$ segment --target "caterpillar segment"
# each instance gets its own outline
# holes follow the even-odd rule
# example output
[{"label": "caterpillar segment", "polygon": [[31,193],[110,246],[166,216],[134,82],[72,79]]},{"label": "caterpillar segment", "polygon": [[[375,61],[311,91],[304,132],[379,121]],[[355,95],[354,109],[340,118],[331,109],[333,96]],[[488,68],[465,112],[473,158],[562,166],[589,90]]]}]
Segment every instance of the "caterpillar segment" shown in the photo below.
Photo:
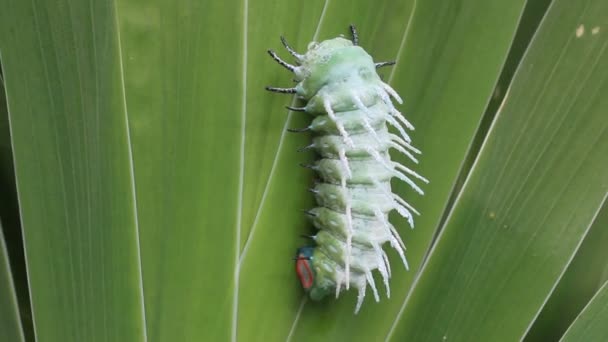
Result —
[{"label": "caterpillar segment", "polygon": [[[302,107],[287,107],[293,111],[307,112],[313,116],[312,124],[302,129],[289,130],[295,132],[312,132],[312,143],[302,149],[313,149],[320,158],[311,165],[305,165],[317,173],[319,180],[311,189],[318,206],[306,212],[318,233],[312,237],[316,245],[298,248],[296,258],[296,271],[302,286],[313,300],[319,300],[333,293],[337,298],[343,289],[355,288],[359,293],[354,313],[359,312],[369,286],[376,302],[380,297],[372,273],[377,269],[383,281],[387,297],[390,297],[391,266],[382,245],[388,244],[397,251],[406,269],[409,268],[405,255],[405,246],[394,226],[389,222],[388,215],[393,210],[406,219],[410,226],[414,228],[414,215],[419,215],[418,211],[392,191],[390,181],[394,178],[405,182],[417,192],[424,194],[417,182],[429,183],[426,179],[407,167],[391,160],[389,150],[404,154],[413,164],[418,163],[416,156],[421,152],[412,145],[407,130],[415,129],[394,106],[392,100],[403,103],[398,94],[377,75],[376,68],[394,64],[394,62],[374,62],[371,56],[358,45],[356,30],[351,25],[352,41],[341,37],[309,44],[306,54],[297,53],[281,36],[282,43],[297,62],[294,66],[284,61],[273,51],[268,51],[272,58],[295,75],[296,86],[292,88],[266,87],[269,91],[293,94],[307,103]],[[390,132],[388,126],[393,126],[399,135]]]}]

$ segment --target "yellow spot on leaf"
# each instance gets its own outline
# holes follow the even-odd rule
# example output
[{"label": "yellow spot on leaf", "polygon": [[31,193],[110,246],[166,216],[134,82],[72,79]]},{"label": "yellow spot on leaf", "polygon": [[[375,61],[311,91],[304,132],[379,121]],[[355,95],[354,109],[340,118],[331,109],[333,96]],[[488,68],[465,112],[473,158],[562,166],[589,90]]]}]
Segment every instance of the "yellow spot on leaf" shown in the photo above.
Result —
[{"label": "yellow spot on leaf", "polygon": [[581,24],[581,26],[580,24],[576,30],[576,37],[579,38],[584,35],[585,29],[583,24]]}]

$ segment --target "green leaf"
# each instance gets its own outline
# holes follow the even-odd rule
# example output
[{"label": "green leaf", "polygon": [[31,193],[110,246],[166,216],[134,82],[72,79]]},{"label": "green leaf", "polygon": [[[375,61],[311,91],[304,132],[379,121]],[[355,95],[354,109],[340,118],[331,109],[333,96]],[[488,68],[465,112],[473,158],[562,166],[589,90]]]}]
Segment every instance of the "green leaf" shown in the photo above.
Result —
[{"label": "green leaf", "polygon": [[18,191],[36,336],[43,341],[137,341],[145,339],[141,277],[130,152],[115,12],[112,2],[28,1],[7,0],[2,7],[11,9],[0,14],[0,43],[11,129]]},{"label": "green leaf", "polygon": [[[595,0],[568,5],[557,0],[519,71],[471,175],[420,279],[415,279],[454,198],[458,176],[466,173],[465,156],[477,154],[469,151],[508,54],[526,0],[494,2],[477,0],[379,1],[314,0],[306,2],[248,1],[132,0],[92,3],[64,0],[57,2],[5,0],[0,19],[0,50],[6,78],[19,193],[37,339],[47,341],[143,340],[168,341],[381,340],[391,335],[396,340],[488,340],[521,338],[556,284],[606,194],[607,144],[605,119],[606,68],[604,60],[606,7]],[[313,183],[314,173],[297,166],[315,157],[295,150],[310,143],[310,135],[286,133],[284,129],[306,127],[311,117],[283,109],[295,99],[265,92],[264,86],[290,86],[292,77],[264,52],[270,47],[289,60],[278,38],[283,34],[296,50],[304,52],[309,41],[347,35],[349,23],[358,26],[362,46],[378,61],[397,60],[397,66],[379,72],[408,101],[400,109],[416,127],[412,141],[424,152],[415,170],[431,180],[422,198],[398,183],[393,188],[422,212],[413,231],[399,217],[392,218],[408,246],[409,273],[393,260],[392,298],[375,303],[368,297],[360,315],[354,315],[354,291],[320,303],[305,301],[291,261],[297,247],[308,243],[298,236],[313,230],[300,210],[314,206],[307,188]],[[576,38],[578,25],[585,24],[580,38]],[[510,62],[518,63],[517,47]],[[22,248],[15,242],[9,252]]]},{"label": "green leaf", "polygon": [[604,341],[608,339],[608,329],[606,329],[606,324],[608,321],[608,282],[606,282],[585,308],[579,317],[577,318],[561,340],[562,341]]},{"label": "green leaf", "polygon": [[406,305],[403,315],[392,336],[394,340],[430,341],[445,340],[516,340],[522,338],[556,283],[586,233],[608,190],[608,146],[606,108],[608,100],[604,95],[608,89],[608,71],[606,54],[607,36],[598,31],[608,13],[608,3],[600,0],[591,0],[575,2],[557,0],[552,4],[517,73],[471,173]]},{"label": "green leaf", "polygon": [[243,3],[238,1],[207,2],[167,1],[119,1],[119,14],[125,73],[127,104],[133,147],[139,220],[141,229],[141,243],[148,335],[152,341],[227,341],[231,335],[235,266],[239,244],[240,209],[242,205],[243,101],[244,92],[243,15]]},{"label": "green leaf", "polygon": [[25,341],[21,324],[21,320],[19,316],[19,310],[11,272],[10,265],[3,234],[2,226],[0,223],[0,340],[5,341]]},{"label": "green leaf", "polygon": [[[312,231],[309,223],[298,210],[312,207],[311,195],[306,193],[312,182],[313,172],[299,168],[298,163],[306,162],[311,156],[296,153],[297,148],[307,145],[309,137],[285,135],[253,231],[244,253],[240,276],[238,335],[253,339],[283,340],[289,335],[294,340],[326,339],[331,340],[375,340],[387,335],[400,309],[416,271],[431,241],[469,145],[492,92],[513,36],[523,5],[523,1],[496,4],[482,1],[462,1],[453,2],[444,1],[396,3],[388,1],[372,2],[329,1],[319,17],[318,32],[313,38],[323,40],[345,32],[349,23],[355,22],[359,29],[361,43],[378,61],[399,59],[394,71],[380,71],[407,101],[403,111],[417,128],[412,137],[414,144],[424,152],[416,171],[432,180],[424,197],[405,191],[405,187],[396,183],[396,188],[423,214],[416,220],[416,229],[411,232],[404,221],[396,220],[408,247],[407,256],[412,269],[406,272],[392,253],[393,269],[391,298],[376,304],[369,298],[358,316],[353,315],[356,294],[351,291],[336,301],[330,298],[321,303],[303,302],[300,286],[295,278],[291,259],[296,248],[308,243],[298,236]],[[292,113],[286,127],[304,127],[310,119],[300,120],[299,113]],[[286,84],[290,77],[276,65],[269,73]],[[264,108],[266,115],[283,115],[284,110],[276,106]],[[277,37],[282,31],[276,30],[270,37]],[[304,44],[295,44],[299,50],[304,51]]]},{"label": "green leaf", "polygon": [[25,259],[22,241],[23,241],[19,218],[19,212],[15,179],[13,168],[13,159],[11,143],[7,104],[5,95],[4,80],[0,70],[0,188],[2,191],[0,194],[0,218],[3,225],[2,229],[3,231],[6,250],[8,256],[12,281],[17,299],[17,303],[20,308],[20,317],[24,335],[26,340],[34,340],[31,317],[27,278],[25,267]]},{"label": "green leaf", "polygon": [[608,202],[604,202],[589,231],[563,276],[528,333],[526,337],[526,341],[555,341],[559,339],[588,302],[608,278],[608,230]]}]

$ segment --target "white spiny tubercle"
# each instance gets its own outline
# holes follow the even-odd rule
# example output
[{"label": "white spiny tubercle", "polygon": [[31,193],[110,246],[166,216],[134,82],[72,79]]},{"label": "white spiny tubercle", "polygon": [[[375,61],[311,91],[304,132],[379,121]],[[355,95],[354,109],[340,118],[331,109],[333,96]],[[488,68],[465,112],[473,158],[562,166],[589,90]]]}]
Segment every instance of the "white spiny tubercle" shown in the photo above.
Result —
[{"label": "white spiny tubercle", "polygon": [[374,160],[381,164],[390,171],[393,171],[394,169],[379,153],[379,152],[375,150],[370,147],[367,147],[366,150]]},{"label": "white spiny tubercle", "polygon": [[[364,104],[358,95],[354,92],[355,91],[351,92],[352,99],[354,103],[357,108],[365,113],[367,117],[371,116],[371,114],[369,110]],[[378,142],[382,142],[378,136],[376,131],[374,130],[369,121],[365,116],[362,120],[364,125],[364,126],[369,133],[371,133]]]},{"label": "white spiny tubercle", "polygon": [[393,236],[399,245],[403,250],[404,251],[408,249],[406,247],[400,236],[396,230],[397,229],[393,226],[391,224],[389,228],[393,235]]},{"label": "white spiny tubercle", "polygon": [[381,86],[374,86],[374,88],[376,91],[377,96],[391,109],[391,111],[395,108],[391,100],[390,101],[390,97],[386,92]]},{"label": "white spiny tubercle", "polygon": [[[371,114],[369,110],[364,104],[359,96],[354,91],[352,92],[351,93],[353,102],[358,109],[362,111],[370,118]],[[374,130],[369,121],[365,116],[362,120],[364,125],[364,126],[368,132],[372,134],[376,140],[380,143],[381,141],[375,130]]]},{"label": "white spiny tubercle", "polygon": [[397,251],[403,263],[406,270],[409,270],[409,265],[405,256],[405,247],[402,246],[403,242],[393,236],[392,237],[390,241],[391,247]]},{"label": "white spiny tubercle", "polygon": [[329,118],[336,124],[336,126],[340,133],[343,138],[344,142],[350,147],[354,147],[354,145],[351,139],[345,129],[343,125],[335,115],[335,114],[331,106],[330,100],[328,98],[324,98],[323,101],[324,109],[325,109],[327,113]]},{"label": "white spiny tubercle", "polygon": [[[407,271],[409,270],[409,266],[406,259],[404,254],[405,246],[399,235],[396,232],[394,228],[389,224],[384,215],[379,209],[375,209],[374,212],[376,217],[382,222],[384,227],[387,231],[390,237],[389,244],[390,242],[391,247],[397,251],[401,258]],[[395,233],[397,235],[395,238]]]},{"label": "white spiny tubercle", "polygon": [[[382,259],[382,251],[381,245],[375,242],[371,242],[371,243],[372,248],[378,257],[379,255]],[[384,260],[382,260],[382,264],[384,264]]]},{"label": "white spiny tubercle", "polygon": [[352,99],[355,105],[358,109],[362,111],[367,115],[369,116],[371,114],[369,110],[362,101],[358,94],[353,91],[351,93]]},{"label": "white spiny tubercle", "polygon": [[365,272],[366,278],[371,288],[376,302],[379,302],[379,296],[378,291],[376,287],[375,282],[373,278],[372,274],[370,270],[366,270]]},{"label": "white spiny tubercle", "polygon": [[389,279],[392,275],[392,271],[390,266],[390,262],[389,261],[388,256],[384,250],[382,248],[382,253],[388,273]]},{"label": "white spiny tubercle", "polygon": [[424,194],[423,190],[408,177],[404,174],[398,171],[399,170],[394,170],[393,173],[397,178],[403,181],[408,184],[411,188],[417,192],[422,195]]},{"label": "white spiny tubercle", "polygon": [[416,209],[403,199],[399,196],[396,194],[392,194],[393,198],[396,200],[411,211],[417,215],[421,215],[420,214]]},{"label": "white spiny tubercle", "polygon": [[[383,88],[379,87],[376,87],[378,96],[379,96],[384,103],[389,107],[389,113],[390,115],[395,117],[405,124],[407,128],[411,130],[415,130],[415,128],[394,106],[388,95]],[[389,87],[391,90],[393,89]],[[397,95],[395,91],[395,95]]]},{"label": "white spiny tubercle", "polygon": [[405,269],[409,271],[409,263],[408,263],[404,253],[405,252],[400,249],[398,249],[398,253],[400,256],[404,265]]},{"label": "white spiny tubercle", "polygon": [[387,298],[390,298],[390,293],[391,295],[390,288],[389,278],[383,258],[380,254],[380,256],[378,262],[379,267],[379,271],[381,274],[385,287]]},{"label": "white spiny tubercle", "polygon": [[[352,216],[351,205],[349,199],[347,198],[346,208],[347,228],[347,242],[346,240],[347,248],[347,254],[345,266],[346,280],[346,289],[349,290],[350,288],[350,272],[351,254],[353,229]],[[348,192],[348,189],[344,187],[344,191]]]},{"label": "white spiny tubercle", "polygon": [[381,143],[381,140],[377,133],[373,128],[370,123],[368,119],[364,117],[362,120],[364,125],[364,126],[368,132],[368,133],[372,134],[372,135],[377,142]]},{"label": "white spiny tubercle", "polygon": [[397,251],[403,263],[406,270],[409,270],[409,265],[405,256],[404,249],[399,242],[400,241],[393,236],[391,236],[391,240],[389,242],[391,246],[392,247]]},{"label": "white spiny tubercle", "polygon": [[335,298],[337,299],[339,296],[341,289],[342,285],[342,278],[341,274],[338,273],[336,276],[336,283]]},{"label": "white spiny tubercle", "polygon": [[[347,243],[347,255],[346,264],[349,266],[346,266],[346,275],[347,283],[346,285],[347,291],[350,287],[350,266],[352,255],[352,237],[353,233],[352,228],[348,230]],[[350,221],[352,221],[351,210],[350,206],[348,206],[347,210],[349,213],[348,217]]]},{"label": "white spiny tubercle", "polygon": [[334,117],[336,125],[336,126],[341,133],[343,137],[344,142],[350,147],[353,148],[354,146],[354,144],[351,138],[350,138],[343,125],[338,119]]},{"label": "white spiny tubercle", "polygon": [[397,129],[402,136],[405,141],[407,142],[411,142],[411,139],[404,129],[397,120],[390,116],[386,116],[385,118],[387,122],[388,123]]},{"label": "white spiny tubercle", "polygon": [[389,228],[390,230],[390,225],[385,216],[379,208],[375,208],[374,211],[375,216],[379,219],[385,228]]},{"label": "white spiny tubercle", "polygon": [[411,159],[414,163],[418,164],[418,160],[415,158],[413,154],[406,150],[400,145],[396,143],[391,141],[389,144],[391,147],[405,155]]},{"label": "white spiny tubercle", "polygon": [[393,206],[396,210],[400,210],[398,208],[399,204],[394,197],[395,195],[387,189],[380,183],[376,181],[374,184],[377,188],[380,188],[383,193],[383,194],[388,198],[386,199],[393,202]]},{"label": "white spiny tubercle", "polygon": [[376,262],[378,266],[378,269],[382,277],[385,287],[387,294],[387,298],[390,298],[390,292],[389,277],[385,262],[385,260],[383,257],[383,253],[382,249],[378,245],[374,243],[373,248],[376,254]]},{"label": "white spiny tubercle", "polygon": [[397,168],[398,168],[420,180],[427,184],[430,182],[424,177],[423,177],[417,173],[401,164],[393,162],[393,165]]},{"label": "white spiny tubercle", "polygon": [[391,111],[391,114],[403,123],[407,128],[411,130],[415,130],[415,128],[402,114],[402,113],[395,109]]},{"label": "white spiny tubercle", "polygon": [[352,172],[349,165],[348,160],[346,156],[345,151],[342,147],[339,151],[339,157],[344,168],[347,174],[347,176],[350,180],[352,177]]},{"label": "white spiny tubercle", "polygon": [[407,219],[409,224],[413,228],[414,224],[413,217],[408,209],[409,205],[408,203],[408,207],[404,206],[399,203],[399,199],[405,203],[400,197],[392,193],[385,188],[382,184],[378,182],[374,182],[376,187],[381,189],[384,194],[387,198],[393,202],[393,206],[398,213],[403,217]]},{"label": "white spiny tubercle", "polygon": [[409,129],[414,130],[414,128],[401,114],[395,107],[390,98],[383,88],[379,87],[375,87],[378,95],[383,102],[389,107],[389,111],[388,116],[396,117],[400,120],[403,119],[402,121]]},{"label": "white spiny tubercle", "polygon": [[391,141],[395,142],[408,149],[414,153],[419,154],[421,154],[421,151],[417,149],[405,141],[395,134],[389,133],[389,137]]},{"label": "white spiny tubercle", "polygon": [[415,227],[414,226],[414,222],[412,214],[403,206],[396,201],[394,201],[394,207],[395,209],[399,214],[400,215],[407,220],[411,228]]},{"label": "white spiny tubercle", "polygon": [[397,242],[397,246],[400,247],[402,246],[404,251],[405,250],[405,246],[403,242],[398,234],[392,225],[387,221],[385,216],[381,211],[380,209],[376,208],[374,211],[376,217],[380,219],[383,224],[385,228],[389,233],[391,237],[391,241]]},{"label": "white spiny tubercle", "polygon": [[355,309],[355,313],[356,315],[359,311],[363,302],[365,295],[366,290],[367,282],[363,282],[362,284],[358,284],[358,290],[357,303]]},{"label": "white spiny tubercle", "polygon": [[383,82],[381,82],[381,85],[384,90],[389,94],[400,104],[404,103],[403,102],[403,101],[396,91],[391,87],[387,84]]}]

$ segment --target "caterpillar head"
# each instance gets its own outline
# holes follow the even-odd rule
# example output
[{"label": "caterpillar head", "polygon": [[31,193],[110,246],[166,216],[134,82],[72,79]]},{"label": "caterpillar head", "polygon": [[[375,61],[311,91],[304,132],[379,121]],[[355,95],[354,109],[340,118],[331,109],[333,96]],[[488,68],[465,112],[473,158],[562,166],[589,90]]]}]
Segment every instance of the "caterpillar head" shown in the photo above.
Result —
[{"label": "caterpillar head", "polygon": [[331,292],[332,287],[320,279],[316,277],[318,270],[315,269],[314,261],[315,261],[315,247],[302,247],[297,249],[297,254],[295,259],[296,263],[296,272],[301,284],[305,291],[309,293],[312,300],[319,300],[321,299]]},{"label": "caterpillar head", "polygon": [[330,108],[337,111],[341,111],[357,109],[374,104],[379,98],[388,103],[388,93],[401,103],[401,101],[393,90],[381,80],[376,71],[377,68],[394,64],[394,62],[384,62],[374,63],[373,59],[365,50],[358,46],[358,40],[355,29],[352,25],[353,41],[340,37],[323,41],[319,43],[311,41],[305,54],[298,53],[289,46],[282,36],[281,39],[286,49],[297,61],[296,65],[290,64],[283,60],[272,50],[268,51],[272,58],[295,75],[295,81],[299,83],[292,88],[265,87],[270,91],[288,94],[295,94],[308,102],[305,108],[289,108],[293,110],[298,110],[313,113],[324,113]]}]

